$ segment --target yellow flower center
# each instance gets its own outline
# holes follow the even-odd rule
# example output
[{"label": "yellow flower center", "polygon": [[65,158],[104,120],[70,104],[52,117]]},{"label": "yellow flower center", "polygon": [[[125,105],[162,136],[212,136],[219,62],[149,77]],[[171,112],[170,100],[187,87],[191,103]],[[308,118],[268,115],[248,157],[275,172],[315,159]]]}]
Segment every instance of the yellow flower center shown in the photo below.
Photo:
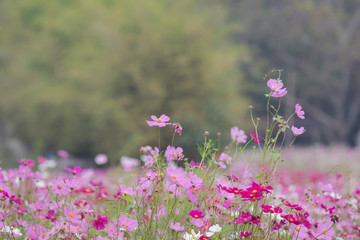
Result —
[{"label": "yellow flower center", "polygon": [[258,191],[256,190],[251,191],[254,193],[255,193]]},{"label": "yellow flower center", "polygon": [[161,123],[162,122],[161,119],[158,118],[156,121],[157,123]]},{"label": "yellow flower center", "polygon": [[296,230],[299,231],[300,231],[300,227],[296,227]]},{"label": "yellow flower center", "polygon": [[60,189],[63,187],[60,185],[58,185],[57,188]]},{"label": "yellow flower center", "polygon": [[123,224],[124,228],[125,227],[129,226],[127,224]]},{"label": "yellow flower center", "polygon": [[195,218],[198,218],[198,215],[194,215]]},{"label": "yellow flower center", "polygon": [[173,175],[172,178],[176,179],[177,178],[176,175]]},{"label": "yellow flower center", "polygon": [[324,235],[325,234],[328,232],[325,230],[322,231]]},{"label": "yellow flower center", "polygon": [[68,214],[71,216],[69,217],[74,217],[74,214],[72,213]]}]

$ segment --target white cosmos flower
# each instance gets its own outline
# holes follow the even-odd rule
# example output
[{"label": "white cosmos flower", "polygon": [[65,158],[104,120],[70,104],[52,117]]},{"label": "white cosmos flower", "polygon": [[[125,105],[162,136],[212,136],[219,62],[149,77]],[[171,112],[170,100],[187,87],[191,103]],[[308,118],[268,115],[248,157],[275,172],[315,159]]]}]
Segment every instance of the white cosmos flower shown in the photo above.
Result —
[{"label": "white cosmos flower", "polygon": [[22,234],[20,231],[20,229],[7,226],[6,226],[0,230],[0,232],[12,233],[13,234],[16,236],[21,236]]},{"label": "white cosmos flower", "polygon": [[201,236],[200,231],[197,233],[196,234],[194,230],[191,230],[191,235],[190,233],[186,233],[186,231],[183,235],[184,240],[198,240]]},{"label": "white cosmos flower", "polygon": [[220,232],[222,228],[217,224],[212,226],[209,228],[210,231],[215,232]]},{"label": "white cosmos flower", "polygon": [[217,224],[212,226],[209,228],[209,231],[211,232],[206,232],[206,236],[209,237],[210,237],[216,233],[221,231],[222,228]]}]

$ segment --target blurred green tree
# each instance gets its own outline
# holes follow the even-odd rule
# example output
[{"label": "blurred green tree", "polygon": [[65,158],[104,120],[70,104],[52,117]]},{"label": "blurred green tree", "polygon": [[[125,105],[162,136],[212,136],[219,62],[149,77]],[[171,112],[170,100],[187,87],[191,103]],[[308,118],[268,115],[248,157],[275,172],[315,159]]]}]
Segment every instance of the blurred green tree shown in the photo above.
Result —
[{"label": "blurred green tree", "polygon": [[147,127],[145,121],[152,114],[168,114],[174,121],[182,123],[185,131],[178,145],[190,148],[199,139],[197,135],[205,129],[212,131],[226,131],[234,124],[241,124],[247,104],[241,93],[242,78],[237,69],[238,61],[249,61],[250,55],[244,45],[234,45],[229,37],[236,28],[227,22],[225,8],[220,4],[203,1],[152,1],[98,0],[60,1],[34,0],[29,1],[5,0],[0,3],[0,104],[2,122],[14,124],[16,135],[32,147],[41,146],[37,151],[65,149],[76,155],[88,157],[100,152],[107,152],[113,160],[123,154],[136,155],[141,144],[156,144],[156,131]]},{"label": "blurred green tree", "polygon": [[323,0],[319,1],[307,0],[302,1],[272,0],[263,0],[257,1],[246,0],[229,2],[233,20],[240,21],[245,28],[236,35],[239,42],[247,42],[251,50],[252,56],[256,64],[245,63],[241,67],[250,81],[253,96],[258,96],[259,83],[266,87],[262,78],[263,74],[274,68],[280,68],[284,69],[283,79],[290,90],[286,100],[288,104],[288,114],[294,113],[294,105],[298,102],[304,107],[307,114],[307,120],[296,122],[297,126],[305,123],[308,130],[306,135],[311,136],[310,141],[330,143],[337,142],[354,144],[356,136],[360,136],[360,97],[358,93],[360,89],[360,73],[359,69],[360,57],[360,2],[356,0]]}]

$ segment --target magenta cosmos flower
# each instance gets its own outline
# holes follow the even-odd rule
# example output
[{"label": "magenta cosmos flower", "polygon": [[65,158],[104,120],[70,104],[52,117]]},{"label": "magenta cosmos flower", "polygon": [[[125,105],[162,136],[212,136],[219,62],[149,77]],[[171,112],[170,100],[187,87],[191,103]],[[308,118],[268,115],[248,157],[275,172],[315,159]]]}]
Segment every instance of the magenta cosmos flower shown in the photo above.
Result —
[{"label": "magenta cosmos flower", "polygon": [[296,104],[295,107],[295,112],[300,119],[305,119],[305,113],[302,109],[302,107],[298,104]]},{"label": "magenta cosmos flower", "polygon": [[164,115],[162,115],[158,118],[154,115],[151,116],[151,119],[154,121],[150,121],[146,120],[146,121],[150,128],[151,127],[155,126],[162,127],[166,127],[164,126],[172,124],[170,123],[165,123],[169,121],[170,121],[170,117],[167,116],[163,114]]},{"label": "magenta cosmos flower", "polygon": [[23,159],[19,160],[19,158],[17,161],[22,164],[26,166],[33,166],[34,165],[34,161],[30,159],[29,160]]},{"label": "magenta cosmos flower", "polygon": [[107,216],[104,217],[100,215],[99,216],[98,214],[97,219],[95,219],[93,223],[93,227],[98,230],[104,229],[105,227],[109,222],[109,217]]},{"label": "magenta cosmos flower", "polygon": [[197,219],[200,218],[204,218],[203,212],[198,210],[191,210],[189,213],[190,216]]},{"label": "magenta cosmos flower", "polygon": [[80,168],[79,166],[75,166],[74,169],[69,168],[65,167],[64,166],[64,170],[65,170],[73,174],[80,173],[84,172],[85,170]]},{"label": "magenta cosmos flower", "polygon": [[296,136],[303,134],[303,133],[307,130],[303,127],[298,128],[294,126],[293,125],[291,129],[295,137]]},{"label": "magenta cosmos flower", "polygon": [[250,133],[252,138],[253,138],[255,143],[260,144],[261,144],[261,142],[257,135],[257,134],[252,131]]},{"label": "magenta cosmos flower", "polygon": [[244,231],[246,232],[240,232],[240,236],[243,237],[247,237],[252,235],[252,232]]}]

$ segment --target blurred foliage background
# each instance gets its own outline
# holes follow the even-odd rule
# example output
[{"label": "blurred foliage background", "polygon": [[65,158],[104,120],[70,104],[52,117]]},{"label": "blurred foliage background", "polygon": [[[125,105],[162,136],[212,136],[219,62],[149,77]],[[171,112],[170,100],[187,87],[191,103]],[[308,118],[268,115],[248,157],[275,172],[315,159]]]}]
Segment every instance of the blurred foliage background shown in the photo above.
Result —
[{"label": "blurred foliage background", "polygon": [[[97,153],[104,152],[117,161],[121,155],[137,156],[141,145],[157,145],[157,129],[148,127],[145,122],[152,115],[168,114],[174,122],[180,122],[184,130],[176,144],[184,148],[189,155],[195,157],[196,145],[202,139],[204,130],[208,130],[215,136],[216,132],[223,132],[223,139],[228,139],[230,127],[237,125],[248,132],[251,128],[247,108],[250,103],[259,117],[263,112],[264,93],[267,89],[263,75],[274,68],[284,69],[282,77],[289,93],[285,100],[287,104],[284,113],[288,115],[293,112],[295,103],[300,103],[306,111],[306,121],[291,123],[306,126],[307,132],[303,139],[304,144],[341,142],[354,145],[359,137],[360,119],[360,65],[360,2],[356,0],[287,1],[283,0],[229,0],[225,1],[205,0],[193,1],[189,0],[175,1],[163,0],[137,1],[115,0],[64,0],[58,1],[36,0],[1,0],[0,5],[0,137],[2,157],[8,157],[15,152],[23,154],[16,146],[20,143],[26,153],[39,154],[64,149],[78,157],[91,158]],[[172,129],[162,131],[163,141],[171,139]]]}]

